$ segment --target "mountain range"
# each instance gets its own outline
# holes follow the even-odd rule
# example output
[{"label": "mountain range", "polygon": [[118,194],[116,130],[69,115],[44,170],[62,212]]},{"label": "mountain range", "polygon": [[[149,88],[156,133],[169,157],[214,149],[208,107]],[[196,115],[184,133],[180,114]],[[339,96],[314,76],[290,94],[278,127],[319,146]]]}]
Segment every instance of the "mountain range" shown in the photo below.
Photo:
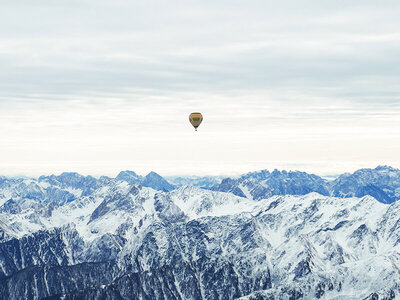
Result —
[{"label": "mountain range", "polygon": [[374,169],[361,169],[351,174],[342,174],[335,179],[330,181],[316,175],[297,171],[282,171],[274,170],[272,173],[266,170],[245,174],[237,178],[224,178],[220,184],[212,186],[211,190],[226,192],[230,192],[236,195],[256,200],[264,199],[276,195],[305,195],[311,192],[316,192],[322,195],[347,198],[350,197],[361,197],[369,195],[375,198],[380,202],[390,204],[400,199],[400,170],[387,166],[380,166]]},{"label": "mountain range", "polygon": [[385,166],[372,169],[363,169],[351,174],[344,174],[331,181],[304,172],[266,171],[253,172],[234,178],[206,177],[181,177],[168,180],[153,172],[143,177],[131,171],[123,171],[114,178],[85,176],[74,173],[64,173],[58,176],[42,176],[37,179],[0,177],[0,299],[394,299],[400,295],[400,201],[400,170]]}]

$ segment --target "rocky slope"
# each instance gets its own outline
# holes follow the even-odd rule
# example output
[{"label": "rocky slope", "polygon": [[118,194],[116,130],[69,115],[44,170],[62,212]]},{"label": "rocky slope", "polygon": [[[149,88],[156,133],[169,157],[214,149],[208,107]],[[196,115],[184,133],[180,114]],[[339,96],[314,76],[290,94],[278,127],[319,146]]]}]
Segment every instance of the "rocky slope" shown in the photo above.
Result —
[{"label": "rocky slope", "polygon": [[242,197],[257,200],[264,199],[274,195],[304,195],[311,192],[315,192],[336,197],[362,197],[368,195],[372,196],[382,203],[392,203],[400,199],[400,170],[385,166],[380,166],[374,169],[361,169],[352,174],[345,174],[338,176],[336,180],[329,181],[315,175],[297,171],[291,172],[277,170],[270,172],[266,170],[245,174],[238,178],[226,178],[219,184],[210,187],[211,190],[229,192]]},{"label": "rocky slope", "polygon": [[292,298],[361,299],[375,294],[387,297],[399,295],[400,257],[399,252],[400,230],[400,204],[385,205],[368,196],[361,198],[333,198],[314,193],[303,196],[277,196],[267,199],[256,201],[226,193],[214,192],[188,186],[169,192],[158,192],[153,189],[118,181],[101,188],[93,194],[51,209],[51,213],[46,213],[34,206],[25,206],[25,200],[16,200],[16,204],[22,203],[22,210],[1,213],[2,220],[9,230],[8,236],[0,245],[0,295],[5,299],[147,299],[234,299],[242,297],[249,299]]},{"label": "rocky slope", "polygon": [[[2,178],[0,193],[3,197],[0,203],[0,299],[328,299],[393,299],[400,296],[400,202],[385,204],[370,196],[348,198],[354,191],[334,197],[313,192],[309,193],[297,184],[300,178],[304,178],[304,186],[317,186],[325,181],[304,173],[251,173],[243,177],[243,182],[259,181],[278,182],[277,177],[283,176],[282,183],[273,185],[288,193],[295,192],[307,195],[274,195],[265,199],[238,196],[228,193],[187,186],[165,192],[142,186],[143,179],[132,173],[123,173],[118,179],[103,178],[87,181],[73,172],[61,177],[42,177],[38,180]],[[385,184],[392,189],[396,187],[397,171],[383,168],[371,172],[382,177],[389,176]],[[369,170],[355,174],[359,185],[377,179]],[[349,180],[356,181],[352,175],[346,175],[330,185],[342,185]],[[59,192],[55,198],[48,198],[48,190]],[[66,202],[64,193],[70,193],[74,197]],[[163,179],[156,186],[161,189]]]},{"label": "rocky slope", "polygon": [[171,176],[165,178],[173,185],[177,187],[185,186],[186,185],[198,187],[206,189],[210,189],[215,186],[220,184],[221,182],[225,177],[221,176],[202,176],[204,177],[196,176]]}]

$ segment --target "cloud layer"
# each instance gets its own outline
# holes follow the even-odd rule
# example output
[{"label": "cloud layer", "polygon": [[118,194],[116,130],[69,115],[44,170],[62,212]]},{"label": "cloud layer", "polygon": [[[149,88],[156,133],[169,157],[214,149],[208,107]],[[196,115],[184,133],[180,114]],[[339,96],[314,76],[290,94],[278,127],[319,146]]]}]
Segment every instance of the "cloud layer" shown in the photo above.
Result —
[{"label": "cloud layer", "polygon": [[[400,4],[396,1],[387,1],[377,6],[375,1],[322,3],[318,1],[252,1],[244,3],[240,1],[104,1],[41,1],[34,4],[28,1],[9,2],[1,1],[0,22],[0,131],[2,138],[0,168],[3,174],[26,174],[31,175],[71,170],[94,174],[113,174],[120,169],[133,169],[143,173],[153,169],[165,174],[227,174],[263,168],[285,167],[306,169],[322,174],[352,170],[357,167],[385,163],[400,167],[400,84]],[[186,118],[193,111],[202,111],[205,118],[199,132],[194,135]]]}]

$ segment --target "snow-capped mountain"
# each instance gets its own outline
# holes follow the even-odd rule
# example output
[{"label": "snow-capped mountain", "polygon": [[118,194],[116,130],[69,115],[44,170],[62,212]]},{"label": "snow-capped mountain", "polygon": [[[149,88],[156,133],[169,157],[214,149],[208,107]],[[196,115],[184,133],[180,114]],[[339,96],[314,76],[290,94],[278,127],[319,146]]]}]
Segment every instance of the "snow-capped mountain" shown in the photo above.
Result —
[{"label": "snow-capped mountain", "polygon": [[384,203],[391,203],[400,199],[400,170],[387,166],[380,166],[374,169],[361,169],[352,174],[344,174],[340,176],[330,184],[331,195],[339,197],[358,197],[366,195],[370,195]]},{"label": "snow-capped mountain", "polygon": [[248,173],[236,179],[228,178],[224,179],[219,185],[212,188],[214,190],[232,193],[239,196],[257,200],[264,199],[276,195],[285,195],[289,194],[296,195],[304,195],[311,192],[317,192],[323,195],[328,195],[329,193],[326,187],[327,182],[319,176],[296,171],[294,172],[281,171],[275,170],[271,173],[264,169],[263,171]]},{"label": "snow-capped mountain", "polygon": [[[41,176],[37,179],[25,178],[12,178],[0,177],[0,205],[11,199],[22,199],[26,206],[31,202],[35,205],[44,202],[54,202],[58,205],[63,205],[67,203],[78,199],[85,196],[90,196],[101,188],[110,185],[110,183],[122,181],[131,184],[139,183],[145,186],[150,187],[156,190],[165,191],[169,191],[176,188],[155,172],[150,172],[147,176],[143,177],[132,171],[121,171],[116,178],[111,178],[104,176],[97,178],[90,176],[83,176],[77,173],[65,172],[58,176],[54,175],[46,176]],[[20,200],[18,205],[22,205]]]},{"label": "snow-capped mountain", "polygon": [[206,189],[210,189],[215,186],[220,184],[221,182],[225,177],[219,176],[206,176],[202,177],[196,176],[171,176],[165,178],[173,185],[179,187],[187,185],[198,187]]},{"label": "snow-capped mountain", "polygon": [[131,184],[139,183],[143,186],[148,187],[154,188],[153,189],[166,192],[175,189],[175,186],[170,183],[165,179],[161,176],[155,172],[151,172],[144,177],[141,176],[132,171],[123,171],[118,174],[118,175],[115,179],[115,180],[120,181],[125,181]]},{"label": "snow-capped mountain", "polygon": [[[307,174],[271,173],[251,173],[241,177],[240,182],[268,181],[279,187],[281,191],[303,193],[307,195],[275,195],[265,198],[237,196],[229,192],[213,191],[191,186],[183,186],[168,192],[146,187],[136,181],[144,182],[138,175],[128,172],[114,179],[105,177],[85,182],[76,174],[48,179],[2,179],[0,186],[0,299],[317,299],[393,299],[400,296],[400,202],[385,204],[370,196],[352,197],[348,194],[334,197],[314,192],[308,193],[298,186],[299,178],[304,177],[306,186],[317,186],[321,181]],[[46,198],[48,188],[70,192],[75,198],[69,201]],[[361,176],[360,184],[371,181],[370,177]],[[389,180],[385,184],[392,188],[397,184]],[[286,179],[280,186],[277,178]],[[164,181],[152,175],[159,183]],[[389,172],[394,178],[395,170]],[[388,174],[378,167],[378,171]]]},{"label": "snow-capped mountain", "polygon": [[141,184],[146,187],[150,187],[157,190],[167,192],[172,190],[176,188],[172,185],[166,180],[158,174],[154,172],[150,172],[148,175],[147,174],[141,183]]},{"label": "snow-capped mountain", "polygon": [[10,199],[23,199],[26,205],[31,201],[35,203],[52,202],[62,205],[77,199],[82,196],[89,195],[100,187],[104,183],[103,180],[98,180],[90,176],[85,177],[76,173],[64,173],[58,176],[53,175],[49,176],[41,176],[38,180],[23,178],[11,179],[3,178],[0,182],[0,204]]},{"label": "snow-capped mountain", "polygon": [[115,179],[118,181],[125,181],[131,184],[140,183],[143,181],[143,177],[139,175],[132,171],[127,170],[125,171],[121,171],[117,176]]},{"label": "snow-capped mountain", "polygon": [[400,170],[385,166],[380,166],[374,169],[361,169],[352,174],[344,174],[331,181],[326,180],[316,175],[295,171],[294,172],[280,171],[276,170],[272,172],[266,170],[245,174],[238,178],[224,178],[221,183],[210,188],[211,190],[229,192],[239,196],[257,200],[266,198],[275,195],[304,195],[311,192],[316,192],[323,195],[329,195],[337,197],[362,197],[368,195],[372,196],[382,203],[391,203],[400,199]]}]

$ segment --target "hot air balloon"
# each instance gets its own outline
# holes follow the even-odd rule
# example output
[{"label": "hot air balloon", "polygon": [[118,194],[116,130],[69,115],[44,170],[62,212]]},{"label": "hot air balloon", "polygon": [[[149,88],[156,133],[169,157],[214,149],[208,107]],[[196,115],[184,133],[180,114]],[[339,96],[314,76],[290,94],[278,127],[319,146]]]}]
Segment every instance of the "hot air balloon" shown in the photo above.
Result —
[{"label": "hot air balloon", "polygon": [[196,131],[197,131],[197,129],[200,125],[203,119],[203,118],[202,114],[198,112],[195,112],[190,114],[189,119],[190,123],[192,124]]}]

